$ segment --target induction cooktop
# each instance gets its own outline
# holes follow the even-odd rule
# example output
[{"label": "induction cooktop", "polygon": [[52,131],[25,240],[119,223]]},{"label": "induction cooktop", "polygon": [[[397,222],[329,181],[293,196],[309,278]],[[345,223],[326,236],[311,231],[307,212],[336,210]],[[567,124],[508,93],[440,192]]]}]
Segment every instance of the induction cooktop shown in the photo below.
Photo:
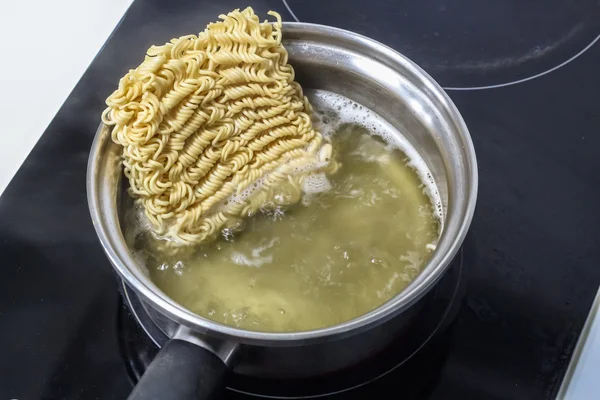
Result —
[{"label": "induction cooktop", "polygon": [[136,0],[80,81],[0,199],[0,252],[4,261],[0,295],[0,399],[124,399],[132,388],[132,375],[122,343],[148,340],[126,301],[120,293],[120,285],[97,240],[88,213],[85,189],[86,160],[105,100],[125,72],[138,64],[149,45],[200,30],[220,13],[252,5],[260,15],[273,8],[287,20],[327,24],[356,31],[389,45],[418,63],[446,89],[467,122],[478,156],[481,189],[470,235],[473,245],[464,296],[443,338],[443,350],[434,361],[436,372],[416,396],[425,399],[550,399],[556,396],[600,281],[598,238],[600,234],[600,179],[598,94],[600,89],[597,67],[600,63],[600,3],[590,0],[541,2],[470,0],[393,1],[271,0],[178,1]]}]

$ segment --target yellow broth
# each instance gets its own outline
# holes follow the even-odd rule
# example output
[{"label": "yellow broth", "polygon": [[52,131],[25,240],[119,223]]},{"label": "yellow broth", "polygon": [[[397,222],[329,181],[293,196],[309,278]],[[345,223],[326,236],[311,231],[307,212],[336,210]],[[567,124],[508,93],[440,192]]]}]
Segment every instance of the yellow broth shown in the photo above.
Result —
[{"label": "yellow broth", "polygon": [[146,262],[152,279],[168,296],[195,313],[218,322],[250,330],[272,332],[304,331],[334,325],[357,317],[379,306],[403,290],[419,273],[429,259],[439,234],[439,221],[423,184],[404,153],[357,124],[342,124],[331,136],[336,158],[342,165],[329,179],[332,188],[326,192],[304,196],[301,202],[291,207],[266,210],[246,220],[244,230],[234,234],[230,232],[184,256],[161,255],[157,248],[146,248],[146,254],[153,254]]}]

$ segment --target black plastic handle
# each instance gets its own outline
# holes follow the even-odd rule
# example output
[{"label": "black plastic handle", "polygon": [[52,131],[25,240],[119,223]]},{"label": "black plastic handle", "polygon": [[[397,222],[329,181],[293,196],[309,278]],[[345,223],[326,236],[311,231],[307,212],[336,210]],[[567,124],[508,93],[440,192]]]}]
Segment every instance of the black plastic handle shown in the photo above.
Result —
[{"label": "black plastic handle", "polygon": [[171,339],[162,348],[145,372],[128,398],[128,400],[181,400],[218,399],[222,398],[225,385],[225,377],[227,373],[227,367],[221,359],[211,352],[197,345],[179,339]]}]

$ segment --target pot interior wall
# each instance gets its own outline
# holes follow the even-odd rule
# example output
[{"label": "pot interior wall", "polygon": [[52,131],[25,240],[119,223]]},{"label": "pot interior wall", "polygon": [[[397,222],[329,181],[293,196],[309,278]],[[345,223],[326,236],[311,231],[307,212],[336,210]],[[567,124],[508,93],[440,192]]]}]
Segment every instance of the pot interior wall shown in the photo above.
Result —
[{"label": "pot interior wall", "polygon": [[359,53],[350,55],[347,48],[312,43],[309,47],[303,42],[292,37],[284,43],[289,52],[290,62],[296,73],[296,78],[303,88],[327,90],[344,96],[375,112],[392,125],[410,142],[427,164],[433,175],[439,191],[445,215],[448,209],[450,175],[454,172],[448,155],[444,148],[442,136],[451,128],[446,122],[447,118],[427,96],[417,82],[412,81],[399,69],[393,69],[381,62]]}]

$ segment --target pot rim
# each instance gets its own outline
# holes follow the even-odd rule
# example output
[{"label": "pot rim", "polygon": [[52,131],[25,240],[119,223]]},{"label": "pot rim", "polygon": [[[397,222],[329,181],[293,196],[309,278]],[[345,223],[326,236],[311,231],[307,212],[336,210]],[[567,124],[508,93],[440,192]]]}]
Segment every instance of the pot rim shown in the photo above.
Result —
[{"label": "pot rim", "polygon": [[[132,261],[119,228],[119,232],[106,225],[101,210],[97,180],[100,149],[105,145],[106,135],[110,136],[105,126],[101,123],[93,142],[89,157],[86,180],[88,203],[92,220],[100,241],[115,270],[146,301],[173,320],[200,333],[244,343],[263,345],[296,345],[351,335],[393,317],[409,307],[426,294],[441,277],[460,248],[469,228],[475,209],[478,186],[478,176],[476,156],[474,148],[467,126],[455,105],[439,84],[411,60],[389,47],[362,35],[338,28],[317,24],[294,22],[283,22],[285,31],[292,34],[306,33],[340,37],[357,45],[368,47],[370,51],[377,53],[380,59],[386,59],[399,65],[420,80],[432,98],[444,107],[464,147],[469,173],[466,177],[466,190],[464,216],[444,254],[437,259],[433,271],[414,285],[416,279],[406,288],[385,303],[363,315],[336,325],[315,330],[279,333],[245,330],[222,324],[200,316],[188,310],[171,299],[147,279],[143,279],[144,273],[127,267],[124,258]],[[436,258],[436,253],[423,270],[429,267]]]}]

